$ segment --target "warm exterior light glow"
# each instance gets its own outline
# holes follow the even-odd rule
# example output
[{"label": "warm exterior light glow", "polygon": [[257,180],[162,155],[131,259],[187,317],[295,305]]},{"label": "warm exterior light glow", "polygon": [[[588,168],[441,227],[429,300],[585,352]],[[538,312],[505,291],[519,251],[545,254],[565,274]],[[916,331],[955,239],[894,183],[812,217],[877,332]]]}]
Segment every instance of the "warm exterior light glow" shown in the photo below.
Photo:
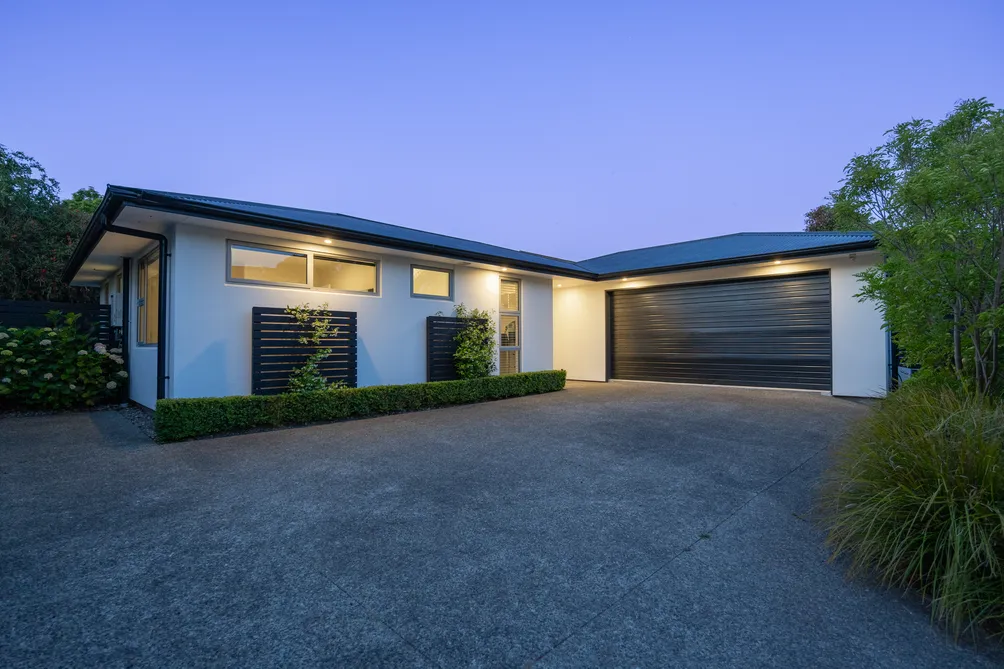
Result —
[{"label": "warm exterior light glow", "polygon": [[333,242],[333,240],[329,239],[324,239],[324,243],[327,244],[332,244]]},{"label": "warm exterior light glow", "polygon": [[501,271],[504,272],[508,271],[508,268],[504,267],[503,268],[502,266]]},{"label": "warm exterior light glow", "polygon": [[556,284],[558,288],[562,287],[562,284],[558,283],[560,284]]},{"label": "warm exterior light glow", "polygon": [[775,259],[774,264],[777,265],[781,264],[781,260],[776,260]]},{"label": "warm exterior light glow", "polygon": [[626,277],[622,277],[621,281],[622,280],[623,281],[627,281],[628,279]]}]

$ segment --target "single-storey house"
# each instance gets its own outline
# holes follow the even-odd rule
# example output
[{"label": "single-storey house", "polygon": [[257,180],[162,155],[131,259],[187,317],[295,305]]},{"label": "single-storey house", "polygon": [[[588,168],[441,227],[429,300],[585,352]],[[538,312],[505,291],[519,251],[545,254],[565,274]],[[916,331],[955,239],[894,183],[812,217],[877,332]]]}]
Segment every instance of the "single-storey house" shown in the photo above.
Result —
[{"label": "single-storey house", "polygon": [[877,305],[859,299],[859,273],[879,261],[870,233],[743,233],[621,252],[575,262],[339,214],[201,196],[110,186],[68,263],[64,278],[75,285],[98,286],[126,340],[133,401],[152,407],[158,398],[240,395],[252,392],[252,309],[309,303],[356,314],[358,386],[426,381],[426,317],[451,313],[456,302],[496,313],[500,322],[499,373],[567,369],[568,379],[604,382],[612,379],[798,389],[848,396],[878,396],[886,393],[890,376],[890,343]]}]

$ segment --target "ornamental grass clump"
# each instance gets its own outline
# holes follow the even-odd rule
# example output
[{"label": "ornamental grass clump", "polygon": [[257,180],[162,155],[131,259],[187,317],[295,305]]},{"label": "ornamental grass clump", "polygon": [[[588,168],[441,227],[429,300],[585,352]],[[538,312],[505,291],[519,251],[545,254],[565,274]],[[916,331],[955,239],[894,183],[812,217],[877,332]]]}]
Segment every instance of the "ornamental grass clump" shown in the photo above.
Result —
[{"label": "ornamental grass clump", "polygon": [[851,436],[833,466],[824,496],[829,541],[835,557],[848,555],[852,576],[877,576],[886,586],[915,589],[930,603],[933,618],[946,624],[956,636],[982,625],[995,634],[1004,629],[1004,470],[1001,453],[1004,442],[1004,406],[1001,402],[944,386],[906,383],[902,389],[885,398]]},{"label": "ornamental grass clump", "polygon": [[116,398],[125,386],[128,377],[121,349],[108,348],[79,325],[79,314],[60,315],[57,311],[49,314],[51,327],[0,327],[0,408],[64,409],[92,405]]}]

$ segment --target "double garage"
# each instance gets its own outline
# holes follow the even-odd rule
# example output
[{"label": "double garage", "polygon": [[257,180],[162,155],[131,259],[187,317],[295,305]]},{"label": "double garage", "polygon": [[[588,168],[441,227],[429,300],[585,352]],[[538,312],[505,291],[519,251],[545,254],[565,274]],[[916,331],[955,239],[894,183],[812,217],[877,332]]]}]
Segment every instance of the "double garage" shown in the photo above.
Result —
[{"label": "double garage", "polygon": [[611,379],[770,387],[830,391],[832,380],[832,345],[830,272],[825,271],[787,276],[693,283],[608,292],[609,375]]},{"label": "double garage", "polygon": [[660,382],[804,390],[847,396],[874,397],[886,394],[890,376],[890,347],[881,312],[874,303],[861,299],[861,273],[877,261],[877,253],[862,253],[764,262],[701,270],[688,270],[594,282],[563,283],[554,290],[554,365],[567,371],[570,380]]}]

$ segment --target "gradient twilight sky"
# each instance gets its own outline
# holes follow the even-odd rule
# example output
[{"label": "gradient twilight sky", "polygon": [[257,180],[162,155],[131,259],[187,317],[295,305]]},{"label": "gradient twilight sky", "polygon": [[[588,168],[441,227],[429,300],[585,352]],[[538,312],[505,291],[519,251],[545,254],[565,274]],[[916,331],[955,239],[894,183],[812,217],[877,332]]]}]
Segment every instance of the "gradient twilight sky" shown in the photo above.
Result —
[{"label": "gradient twilight sky", "polygon": [[8,0],[0,11],[5,56],[0,69],[0,143],[35,157],[62,186],[64,196],[85,185],[121,184],[333,211],[577,260],[620,250],[735,232],[801,229],[803,214],[837,186],[847,160],[881,142],[884,130],[913,117],[941,118],[962,98],[983,97],[1004,106],[1004,2],[997,0],[774,2],[347,2],[188,2],[35,2]]}]

